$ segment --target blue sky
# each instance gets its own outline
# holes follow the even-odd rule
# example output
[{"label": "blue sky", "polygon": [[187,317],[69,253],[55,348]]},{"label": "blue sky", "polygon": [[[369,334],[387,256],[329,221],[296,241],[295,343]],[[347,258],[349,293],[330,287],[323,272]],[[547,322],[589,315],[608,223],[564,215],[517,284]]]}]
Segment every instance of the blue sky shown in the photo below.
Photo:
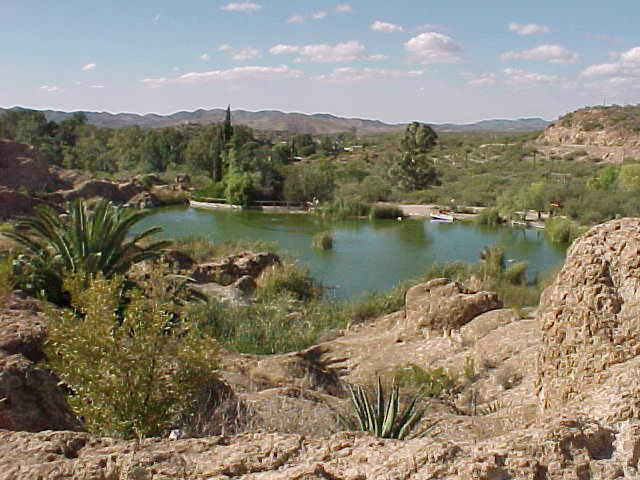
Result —
[{"label": "blue sky", "polygon": [[464,1],[400,0],[290,1],[280,0],[110,0],[106,1],[76,0],[0,0],[3,21],[0,31],[0,106],[148,113],[165,113],[202,108],[227,107],[251,110],[271,109],[377,119],[385,121],[468,122],[484,119],[540,116],[549,119],[585,105],[608,103],[640,103],[640,35],[637,28],[640,1],[625,0],[596,1],[588,0],[468,0]]}]

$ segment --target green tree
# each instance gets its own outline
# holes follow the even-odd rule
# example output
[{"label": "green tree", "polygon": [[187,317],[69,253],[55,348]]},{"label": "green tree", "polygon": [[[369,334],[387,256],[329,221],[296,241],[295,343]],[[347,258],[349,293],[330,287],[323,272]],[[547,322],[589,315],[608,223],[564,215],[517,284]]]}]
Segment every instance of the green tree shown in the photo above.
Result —
[{"label": "green tree", "polygon": [[426,153],[432,149],[435,145],[437,140],[437,134],[430,126],[416,122],[411,122],[405,129],[401,142],[402,149],[406,152],[415,153]]},{"label": "green tree", "polygon": [[400,187],[406,191],[421,190],[431,185],[439,183],[437,172],[431,160],[426,155],[407,152],[399,156],[391,172],[392,175]]},{"label": "green tree", "polygon": [[63,277],[69,273],[75,273],[87,280],[99,273],[107,278],[128,272],[131,266],[144,260],[157,258],[163,249],[172,244],[168,241],[158,241],[142,247],[140,242],[163,230],[159,227],[154,227],[128,238],[131,228],[146,216],[149,212],[136,212],[119,208],[103,200],[91,208],[82,200],[76,200],[68,204],[66,214],[62,216],[49,207],[40,207],[34,216],[25,218],[20,221],[15,231],[4,234],[17,242],[27,251],[15,260],[15,270],[19,285],[25,290],[41,295],[56,303],[63,304],[67,300],[63,288]]}]

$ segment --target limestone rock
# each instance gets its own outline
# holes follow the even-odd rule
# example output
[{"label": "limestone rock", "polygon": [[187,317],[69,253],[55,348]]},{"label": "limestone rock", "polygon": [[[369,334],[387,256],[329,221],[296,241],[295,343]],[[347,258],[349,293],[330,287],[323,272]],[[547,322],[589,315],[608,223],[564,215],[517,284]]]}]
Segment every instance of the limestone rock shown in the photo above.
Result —
[{"label": "limestone rock", "polygon": [[216,282],[226,286],[245,276],[256,278],[268,267],[280,263],[280,259],[276,254],[264,252],[256,253],[245,252],[216,261],[198,265],[190,276],[198,283]]},{"label": "limestone rock", "polygon": [[45,430],[78,430],[81,424],[72,414],[66,402],[65,393],[58,384],[58,380],[49,372],[33,363],[44,358],[42,347],[46,332],[43,324],[38,316],[32,303],[12,296],[6,303],[7,308],[0,308],[0,428],[12,430],[38,431]]},{"label": "limestone rock", "polygon": [[419,328],[423,328],[433,332],[440,333],[458,329],[480,314],[496,309],[502,308],[503,304],[494,292],[476,292],[468,290],[458,282],[452,282],[447,279],[441,278],[417,285],[408,290],[406,296],[406,303],[407,321]]},{"label": "limestone rock", "polygon": [[542,334],[542,342],[537,361],[537,386],[542,406],[549,411],[557,410],[586,390],[593,390],[611,381],[611,395],[601,397],[604,406],[609,410],[612,403],[617,405],[617,412],[609,412],[608,417],[624,420],[640,413],[631,394],[626,402],[619,402],[613,393],[617,390],[635,391],[640,385],[640,380],[621,380],[622,365],[640,355],[640,253],[640,219],[625,218],[594,227],[574,242],[569,251],[563,268],[552,285],[545,290],[541,299],[538,318]]}]

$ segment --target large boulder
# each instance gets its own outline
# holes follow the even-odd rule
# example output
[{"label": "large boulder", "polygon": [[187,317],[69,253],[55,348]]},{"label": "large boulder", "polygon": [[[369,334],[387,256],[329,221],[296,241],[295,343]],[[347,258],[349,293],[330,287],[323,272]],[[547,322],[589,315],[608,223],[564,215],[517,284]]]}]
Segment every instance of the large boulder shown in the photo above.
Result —
[{"label": "large boulder", "polygon": [[46,335],[46,331],[33,301],[20,299],[12,295],[0,310],[0,428],[14,430],[35,432],[45,430],[78,430],[82,425],[69,409],[64,392],[55,376],[35,363],[44,358],[42,347]]},{"label": "large boulder", "polygon": [[542,334],[542,344],[538,353],[536,386],[541,403],[547,414],[561,410],[568,404],[575,413],[587,405],[586,414],[609,423],[640,418],[640,377],[637,358],[640,352],[640,219],[624,218],[594,227],[574,242],[569,251],[563,268],[552,285],[545,290],[541,299],[538,318]]},{"label": "large boulder", "polygon": [[477,292],[467,289],[461,284],[441,277],[413,287],[408,290],[406,296],[406,312],[407,322],[414,325],[418,328],[437,333],[450,332],[458,329],[480,314],[504,307],[495,292]]},{"label": "large boulder", "polygon": [[245,276],[256,278],[268,267],[280,263],[280,259],[276,254],[265,252],[254,253],[250,252],[244,252],[237,255],[233,255],[217,261],[198,265],[192,273],[191,276],[197,283],[204,283],[215,282],[224,285],[228,285]]}]

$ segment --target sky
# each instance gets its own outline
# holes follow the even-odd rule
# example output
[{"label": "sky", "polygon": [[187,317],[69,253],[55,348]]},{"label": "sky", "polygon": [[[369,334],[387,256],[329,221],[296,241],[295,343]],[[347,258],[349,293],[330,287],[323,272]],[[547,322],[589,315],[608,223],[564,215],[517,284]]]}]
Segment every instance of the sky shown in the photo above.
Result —
[{"label": "sky", "polygon": [[447,0],[303,0],[98,0],[0,0],[0,105],[71,111],[78,110],[167,114],[183,110],[223,108],[311,113],[321,113],[394,122],[466,123],[484,119],[539,117],[551,120],[585,105],[640,103],[640,0]]}]

